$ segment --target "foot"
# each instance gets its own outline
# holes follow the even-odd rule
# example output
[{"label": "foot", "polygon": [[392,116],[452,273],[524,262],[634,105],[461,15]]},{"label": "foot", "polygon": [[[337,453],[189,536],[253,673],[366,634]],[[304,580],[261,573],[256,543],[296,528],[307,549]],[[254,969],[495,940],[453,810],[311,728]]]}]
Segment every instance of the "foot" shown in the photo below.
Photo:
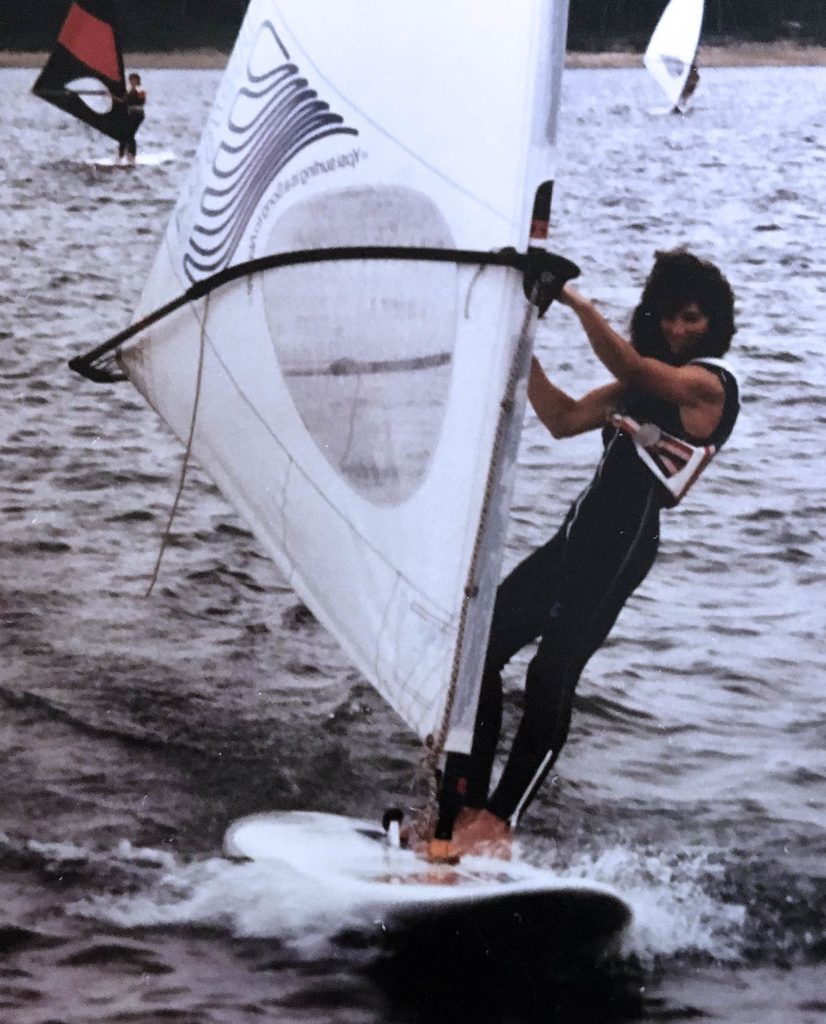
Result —
[{"label": "foot", "polygon": [[[425,819],[420,819],[401,829],[401,843],[403,847],[412,849],[420,853],[426,851],[434,840],[434,834],[435,820]],[[462,829],[468,827],[482,811],[482,808],[475,808],[464,806],[459,811],[454,824],[454,835],[457,828]]]},{"label": "foot", "polygon": [[480,807],[475,807],[463,806],[457,815],[454,824],[454,829],[464,830],[471,826],[482,813],[484,809]]},{"label": "foot", "polygon": [[510,827],[508,823],[485,809],[475,809],[465,808],[457,818],[453,831],[452,846],[459,855],[484,856],[507,860],[511,858],[512,852],[511,848],[512,840]]}]

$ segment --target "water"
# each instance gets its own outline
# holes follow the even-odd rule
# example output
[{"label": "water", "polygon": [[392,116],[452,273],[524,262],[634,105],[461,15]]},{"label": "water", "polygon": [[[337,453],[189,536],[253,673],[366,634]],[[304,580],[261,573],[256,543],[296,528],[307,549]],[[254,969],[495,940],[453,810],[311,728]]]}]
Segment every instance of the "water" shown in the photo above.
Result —
[{"label": "water", "polygon": [[[524,824],[522,856],[535,863],[613,883],[627,895],[637,915],[620,961],[593,978],[549,977],[541,962],[486,966],[464,985],[416,959],[377,966],[373,953],[330,941],[346,920],[293,878],[221,858],[222,833],[233,818],[261,809],[312,808],[374,817],[389,801],[406,801],[419,754],[416,742],[349,666],[331,639],[296,609],[296,599],[202,473],[192,470],[154,594],[143,598],[180,472],[181,451],[129,386],[95,387],[67,371],[66,360],[128,322],[220,76],[208,71],[146,73],[151,106],[140,140],[147,150],[174,148],[178,160],[130,173],[92,167],[112,146],[28,94],[33,72],[2,70],[0,181],[5,229],[0,286],[5,314],[0,330],[0,559],[2,791],[0,795],[0,1017],[11,1024],[130,1022],[393,1022],[445,1019],[460,998],[476,1020],[588,1021],[689,1019],[794,1024],[826,1020],[824,833],[824,482],[818,435],[826,418],[821,335],[826,318],[825,245],[820,223],[826,156],[826,76],[817,69],[706,70],[694,111],[684,119],[657,115],[655,88],[642,71],[575,71],[566,78],[555,216],[556,247],[582,264],[582,287],[622,326],[656,250],[684,242],[723,265],[737,291],[740,328],[732,355],[745,388],[743,414],[729,446],[681,508],[666,518],[661,558],[583,677],[570,744]],[[524,432],[507,565],[553,530],[596,462],[596,437],[553,443],[530,417]],[[568,310],[552,310],[538,338],[539,354],[560,385],[576,393],[604,379]],[[512,728],[524,659],[511,670],[507,715]]]}]

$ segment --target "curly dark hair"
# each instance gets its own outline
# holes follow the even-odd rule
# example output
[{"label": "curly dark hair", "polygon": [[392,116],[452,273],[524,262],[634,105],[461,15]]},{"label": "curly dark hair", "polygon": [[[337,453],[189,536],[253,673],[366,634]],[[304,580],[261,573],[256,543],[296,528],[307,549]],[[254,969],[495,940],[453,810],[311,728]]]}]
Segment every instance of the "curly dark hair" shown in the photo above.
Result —
[{"label": "curly dark hair", "polygon": [[[734,321],[734,296],[730,284],[720,270],[712,263],[701,259],[684,249],[656,252],[654,265],[646,281],[639,304],[633,312],[630,331],[633,345],[639,353],[672,364],[680,364],[701,356],[720,357],[727,352],[736,329]],[[697,305],[709,321],[709,328],[703,338],[688,351],[675,356],[667,345],[661,326],[661,319],[693,303]]]}]

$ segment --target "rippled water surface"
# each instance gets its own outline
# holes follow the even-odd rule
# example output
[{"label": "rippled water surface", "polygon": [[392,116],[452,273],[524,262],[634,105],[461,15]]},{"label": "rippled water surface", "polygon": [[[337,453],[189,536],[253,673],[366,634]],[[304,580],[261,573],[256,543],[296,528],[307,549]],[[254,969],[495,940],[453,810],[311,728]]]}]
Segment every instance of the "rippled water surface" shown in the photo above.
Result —
[{"label": "rippled water surface", "polygon": [[[221,858],[222,833],[233,818],[262,809],[309,808],[369,816],[408,796],[418,745],[347,663],[334,642],[304,615],[246,529],[197,468],[190,474],[155,591],[144,597],[180,474],[181,451],[129,386],[97,387],[69,373],[66,360],[127,324],[220,77],[214,72],[149,71],[150,113],[139,137],[146,151],[173,148],[176,160],[131,172],[98,170],[92,164],[112,147],[28,93],[35,72],[1,70],[2,318],[0,325],[0,770],[0,1019],[16,1024],[115,1022],[392,1022],[446,1019],[463,979],[452,978],[452,997],[417,958],[380,969],[365,951],[330,942],[343,917],[296,879]],[[554,245],[582,264],[582,285],[622,327],[657,249],[685,243],[724,267],[737,291],[740,327],[732,357],[743,381],[744,411],[729,445],[679,510],[666,517],[661,558],[582,679],[571,742],[524,824],[521,853],[532,862],[610,882],[625,892],[637,915],[622,960],[595,979],[547,978],[538,961],[485,966],[468,987],[475,1020],[587,1021],[692,1019],[789,1024],[826,1020],[824,612],[824,361],[826,243],[821,226],[826,160],[826,74],[816,69],[707,70],[689,117],[664,116],[644,71],[577,71],[566,74]],[[599,446],[595,436],[553,443],[529,416],[524,432],[507,565],[548,535],[591,472]],[[554,309],[540,330],[539,353],[562,387],[576,393],[604,379],[568,311]],[[511,667],[508,721],[517,710],[523,659]]]}]

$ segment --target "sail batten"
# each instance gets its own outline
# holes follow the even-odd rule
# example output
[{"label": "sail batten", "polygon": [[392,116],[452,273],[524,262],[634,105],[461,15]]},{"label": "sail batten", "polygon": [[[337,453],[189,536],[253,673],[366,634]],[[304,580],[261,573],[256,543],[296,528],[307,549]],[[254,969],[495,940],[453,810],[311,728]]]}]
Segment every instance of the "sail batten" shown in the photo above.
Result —
[{"label": "sail batten", "polygon": [[[567,0],[526,0],[512,9],[465,0],[423,0],[404,11],[381,0],[251,0],[187,184],[169,225],[132,326],[72,363],[78,371],[104,376],[111,357],[184,443],[238,510],[299,596],[338,640],[349,658],[418,735],[459,750],[469,746],[483,654],[504,541],[535,314],[526,304],[523,277],[539,272],[547,223]],[[540,193],[534,236],[526,250],[536,194]]]}]

